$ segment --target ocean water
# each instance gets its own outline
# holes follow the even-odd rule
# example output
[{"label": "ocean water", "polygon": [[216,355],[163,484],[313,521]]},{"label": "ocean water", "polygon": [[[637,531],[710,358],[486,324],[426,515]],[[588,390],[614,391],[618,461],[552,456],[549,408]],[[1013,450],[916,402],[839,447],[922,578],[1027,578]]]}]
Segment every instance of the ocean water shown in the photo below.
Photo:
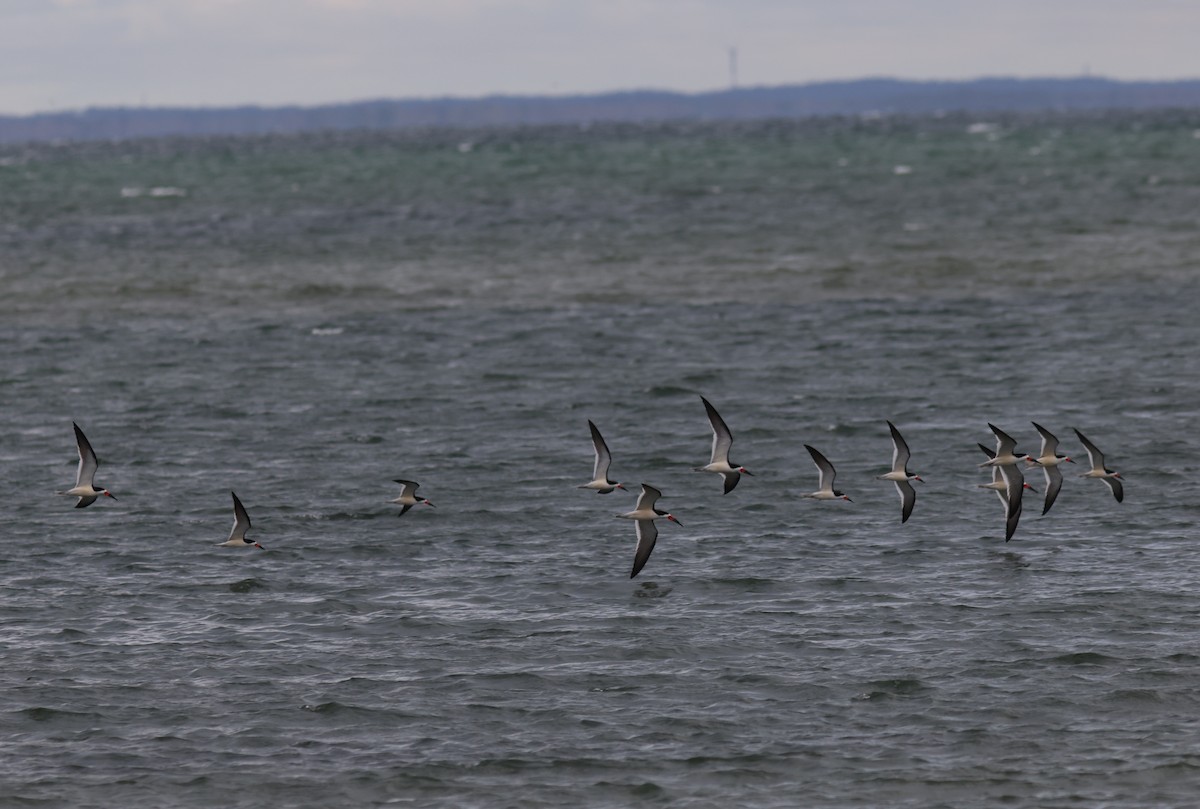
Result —
[{"label": "ocean water", "polygon": [[[0,806],[127,806],[786,807],[1191,806],[1200,787],[1200,551],[1197,547],[1200,296],[1200,112],[1128,115],[905,119],[353,134],[13,146],[0,149],[0,461],[8,496],[0,543]],[[1036,451],[1034,420],[1055,432],[1077,460],[1050,514],[1030,492],[1016,537],[1004,543],[1004,513],[977,466],[993,422]],[[592,472],[588,418],[606,434],[617,480],[656,485],[682,526],[665,523],[647,568],[631,581],[634,494],[579,491]],[[700,395],[718,407],[735,435],[733,458],[756,474],[724,496],[718,476],[697,473],[712,440]],[[97,479],[120,499],[78,509],[54,492],[74,482],[73,420],[86,431],[102,462]],[[909,523],[889,482],[888,418],[904,432],[923,483]],[[1123,504],[1101,482],[1076,478],[1087,462],[1071,428],[1085,432],[1126,478]],[[851,503],[803,500],[817,484],[806,442],[830,457]],[[244,501],[264,550],[216,548],[232,525],[230,490]],[[415,478],[431,502],[397,518],[395,478]]]}]

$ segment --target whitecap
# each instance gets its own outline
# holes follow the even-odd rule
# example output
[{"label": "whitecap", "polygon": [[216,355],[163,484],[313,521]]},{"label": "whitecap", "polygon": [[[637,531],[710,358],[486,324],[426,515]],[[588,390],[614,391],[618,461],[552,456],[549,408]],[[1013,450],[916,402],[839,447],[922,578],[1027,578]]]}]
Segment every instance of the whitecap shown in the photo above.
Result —
[{"label": "whitecap", "polygon": [[148,196],[157,198],[176,197],[182,197],[187,195],[186,190],[178,187],[170,187],[162,186],[147,188],[139,186],[128,186],[120,188],[120,196],[123,198],[135,198],[149,195]]}]

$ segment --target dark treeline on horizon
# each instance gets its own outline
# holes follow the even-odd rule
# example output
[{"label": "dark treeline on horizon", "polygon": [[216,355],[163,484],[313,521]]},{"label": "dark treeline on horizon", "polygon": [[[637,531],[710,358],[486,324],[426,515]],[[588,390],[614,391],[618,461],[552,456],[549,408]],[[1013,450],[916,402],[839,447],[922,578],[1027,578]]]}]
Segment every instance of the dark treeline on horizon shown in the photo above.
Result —
[{"label": "dark treeline on horizon", "polygon": [[314,106],[199,108],[106,108],[0,117],[0,142],[60,140],[107,140],[177,135],[187,136],[286,133],[328,130],[393,129],[412,127],[480,127],[680,120],[740,120],[869,114],[916,115],[944,112],[1027,112],[1053,110],[1115,110],[1200,107],[1200,80],[1130,82],[1086,77],[1066,79],[987,79],[927,82],[886,79],[869,79],[771,87],[753,87],[689,94],[660,91],[635,91],[573,96],[501,96],[415,100],[381,100]]}]

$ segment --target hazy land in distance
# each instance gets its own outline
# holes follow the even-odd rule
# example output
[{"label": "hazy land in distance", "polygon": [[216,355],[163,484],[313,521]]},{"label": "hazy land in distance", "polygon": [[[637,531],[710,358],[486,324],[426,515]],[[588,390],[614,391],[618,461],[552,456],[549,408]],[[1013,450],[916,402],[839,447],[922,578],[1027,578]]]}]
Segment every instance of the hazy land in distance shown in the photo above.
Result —
[{"label": "hazy land in distance", "polygon": [[482,127],[609,122],[739,120],[869,115],[922,115],[943,112],[1034,112],[1052,110],[1115,110],[1200,107],[1200,80],[1126,82],[1094,77],[1033,79],[989,78],[959,81],[913,81],[879,78],[768,87],[749,87],[691,94],[648,90],[587,95],[373,100],[315,106],[159,107],[109,107],[0,117],[0,142],[106,140],[151,137],[290,133],[326,130],[394,129],[410,127]]}]

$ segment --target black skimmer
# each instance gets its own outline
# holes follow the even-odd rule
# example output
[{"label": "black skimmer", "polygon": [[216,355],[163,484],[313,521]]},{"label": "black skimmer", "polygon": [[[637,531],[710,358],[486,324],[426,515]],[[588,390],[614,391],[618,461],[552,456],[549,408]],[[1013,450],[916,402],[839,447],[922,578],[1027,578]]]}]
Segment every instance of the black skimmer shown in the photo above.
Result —
[{"label": "black skimmer", "polygon": [[802,495],[805,498],[810,498],[820,500],[832,500],[839,499],[851,502],[850,498],[842,492],[834,489],[833,485],[836,477],[836,471],[833,465],[817,450],[810,445],[804,444],[810,454],[819,472],[819,489],[814,492]]},{"label": "black skimmer", "polygon": [[1056,500],[1063,482],[1063,476],[1058,466],[1065,462],[1075,463],[1069,456],[1057,454],[1059,442],[1057,437],[1035,422],[1031,422],[1041,437],[1041,446],[1037,459],[1027,458],[1027,463],[1040,465],[1043,470],[1046,482],[1044,499],[1043,516],[1047,513]]},{"label": "black skimmer", "polygon": [[1117,502],[1123,502],[1123,487],[1121,474],[1106,467],[1103,453],[1077,429],[1073,430],[1087,451],[1091,468],[1088,472],[1084,473],[1080,477],[1096,478],[1101,480],[1109,486]]},{"label": "black skimmer", "polygon": [[908,471],[907,467],[911,454],[907,444],[890,419],[887,423],[889,427],[893,444],[892,470],[876,479],[893,481],[900,496],[902,505],[902,523],[906,522],[911,515],[916,499],[916,493],[910,481],[914,480],[923,482],[921,477]]},{"label": "black skimmer", "polygon": [[99,465],[99,461],[83,431],[73,422],[79,457],[79,462],[75,486],[69,490],[57,492],[59,495],[79,497],[74,508],[83,508],[92,504],[99,496],[105,496],[117,500],[106,488],[97,488],[94,483],[94,477]]},{"label": "black skimmer", "polygon": [[728,456],[733,440],[730,430],[714,407],[705,397],[701,396],[713,431],[713,439],[710,462],[706,466],[694,468],[695,470],[720,474],[724,480],[724,494],[728,493],[736,487],[742,474],[753,476],[745,467],[732,465]]},{"label": "black skimmer", "polygon": [[216,543],[220,547],[246,547],[253,546],[264,550],[262,545],[255,541],[249,540],[245,537],[247,530],[252,526],[247,513],[236,494],[231,492],[233,503],[235,520],[228,539],[222,543]]},{"label": "black skimmer", "polygon": [[[1023,459],[1028,458],[1027,453],[1015,453],[1016,440],[990,422],[988,426],[995,436],[997,443],[995,455],[988,461],[979,465],[980,467],[991,466],[1005,466],[1016,465]],[[1033,463],[1037,463],[1035,459],[1028,459]]]},{"label": "black skimmer", "polygon": [[578,488],[595,490],[599,494],[611,493],[614,489],[628,490],[620,483],[609,479],[608,472],[611,462],[611,454],[600,432],[590,419],[588,422],[595,454],[593,478],[589,483],[578,486]]},{"label": "black skimmer", "polygon": [[388,502],[399,504],[403,507],[397,516],[402,516],[415,505],[422,504],[432,507],[434,507],[432,503],[427,499],[419,498],[415,496],[416,489],[419,488],[419,483],[413,481],[401,479],[397,479],[393,481],[403,487],[401,494],[396,498]]},{"label": "black skimmer", "polygon": [[[987,484],[977,484],[979,488],[989,489],[996,492],[1006,511],[1006,531],[1005,542],[1009,541],[1015,533],[1022,511],[1023,492],[1026,488],[1037,494],[1037,490],[1025,481],[1017,466],[1012,464],[1003,466],[992,466],[992,481]],[[990,460],[995,457],[996,453],[982,444],[977,445]],[[1016,476],[1006,474],[1006,470],[1015,470]],[[1015,489],[1015,497],[1009,494]]]},{"label": "black skimmer", "polygon": [[679,525],[683,524],[670,513],[656,508],[655,504],[662,494],[659,490],[647,484],[643,484],[634,510],[617,516],[636,521],[637,544],[630,578],[635,577],[644,567],[654,548],[658,534],[655,522],[657,518],[664,518]]}]

